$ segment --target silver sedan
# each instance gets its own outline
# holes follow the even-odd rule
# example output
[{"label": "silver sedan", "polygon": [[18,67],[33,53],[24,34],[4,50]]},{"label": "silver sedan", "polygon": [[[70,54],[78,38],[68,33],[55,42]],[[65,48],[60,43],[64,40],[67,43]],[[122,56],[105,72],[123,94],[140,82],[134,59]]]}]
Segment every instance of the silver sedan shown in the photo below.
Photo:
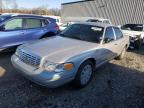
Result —
[{"label": "silver sedan", "polygon": [[82,22],[80,23],[76,23],[70,26],[60,34],[58,36],[29,43],[23,45],[19,47],[18,48],[16,52],[12,57],[12,62],[14,66],[18,71],[20,73],[27,78],[37,83],[38,84],[53,88],[57,87],[69,82],[73,81],[76,86],[81,88],[86,86],[91,80],[94,72],[94,69],[115,58],[120,59],[122,59],[129,45],[129,41],[128,37],[124,36],[120,29],[116,26],[99,23],[86,22]]}]

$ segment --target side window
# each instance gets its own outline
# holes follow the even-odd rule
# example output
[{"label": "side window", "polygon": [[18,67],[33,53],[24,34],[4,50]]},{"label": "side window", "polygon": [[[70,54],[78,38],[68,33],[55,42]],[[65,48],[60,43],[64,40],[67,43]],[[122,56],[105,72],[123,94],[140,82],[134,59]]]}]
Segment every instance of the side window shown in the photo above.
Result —
[{"label": "side window", "polygon": [[123,34],[119,28],[114,27],[114,30],[116,35],[116,39],[119,39],[123,37]]},{"label": "side window", "polygon": [[40,19],[38,19],[26,18],[25,20],[24,18],[25,28],[28,29],[34,28],[38,28],[42,27],[42,24]]},{"label": "side window", "polygon": [[22,29],[23,28],[22,24],[23,26],[23,19],[13,19],[9,21],[4,24],[5,31],[6,30],[13,30]]},{"label": "side window", "polygon": [[44,19],[40,21],[42,21],[42,27],[44,27],[48,25],[49,24],[48,20]]},{"label": "side window", "polygon": [[104,43],[108,43],[114,40],[115,40],[113,31],[112,27],[110,27],[106,28],[106,30],[104,39]]}]

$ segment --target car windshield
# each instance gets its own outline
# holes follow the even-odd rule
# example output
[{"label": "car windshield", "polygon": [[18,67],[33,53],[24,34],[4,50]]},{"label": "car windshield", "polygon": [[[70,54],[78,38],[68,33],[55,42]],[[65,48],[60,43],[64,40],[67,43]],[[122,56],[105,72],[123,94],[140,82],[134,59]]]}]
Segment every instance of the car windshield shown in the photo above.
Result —
[{"label": "car windshield", "polygon": [[0,22],[1,22],[7,19],[8,18],[10,17],[7,15],[0,15]]},{"label": "car windshield", "polygon": [[141,24],[127,24],[123,26],[120,28],[123,30],[138,31],[143,31],[143,25]]},{"label": "car windshield", "polygon": [[75,24],[71,25],[66,29],[62,32],[61,32],[60,36],[74,39],[85,41],[97,43],[100,43],[101,39],[102,35],[103,36],[104,29],[105,28],[92,25],[80,24]]}]

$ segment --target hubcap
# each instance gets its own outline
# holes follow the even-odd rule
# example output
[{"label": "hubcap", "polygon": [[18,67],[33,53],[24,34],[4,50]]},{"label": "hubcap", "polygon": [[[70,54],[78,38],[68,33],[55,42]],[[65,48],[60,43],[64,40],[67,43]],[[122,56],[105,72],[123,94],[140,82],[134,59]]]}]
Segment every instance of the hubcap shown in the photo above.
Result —
[{"label": "hubcap", "polygon": [[81,82],[83,85],[87,84],[91,77],[92,73],[92,66],[90,65],[86,65],[82,70],[80,78]]}]

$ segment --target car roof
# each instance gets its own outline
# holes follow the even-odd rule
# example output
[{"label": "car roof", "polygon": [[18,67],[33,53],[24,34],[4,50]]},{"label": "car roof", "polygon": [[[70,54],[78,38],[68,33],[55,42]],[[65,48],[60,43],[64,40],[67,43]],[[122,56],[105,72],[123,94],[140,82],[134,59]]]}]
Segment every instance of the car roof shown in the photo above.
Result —
[{"label": "car roof", "polygon": [[108,19],[101,18],[93,17],[68,17],[64,18],[66,22],[70,22],[73,21],[71,22],[77,21],[81,21],[94,20],[99,20],[102,21],[107,20],[111,21]]},{"label": "car roof", "polygon": [[34,17],[41,18],[46,18],[44,17],[39,15],[29,14],[23,14],[11,13],[4,13],[6,14],[1,14],[5,16],[16,17],[33,17],[36,18]]},{"label": "car roof", "polygon": [[90,25],[97,26],[105,28],[106,27],[111,27],[109,26],[117,27],[111,24],[107,24],[98,22],[77,22],[73,24],[79,24]]}]

